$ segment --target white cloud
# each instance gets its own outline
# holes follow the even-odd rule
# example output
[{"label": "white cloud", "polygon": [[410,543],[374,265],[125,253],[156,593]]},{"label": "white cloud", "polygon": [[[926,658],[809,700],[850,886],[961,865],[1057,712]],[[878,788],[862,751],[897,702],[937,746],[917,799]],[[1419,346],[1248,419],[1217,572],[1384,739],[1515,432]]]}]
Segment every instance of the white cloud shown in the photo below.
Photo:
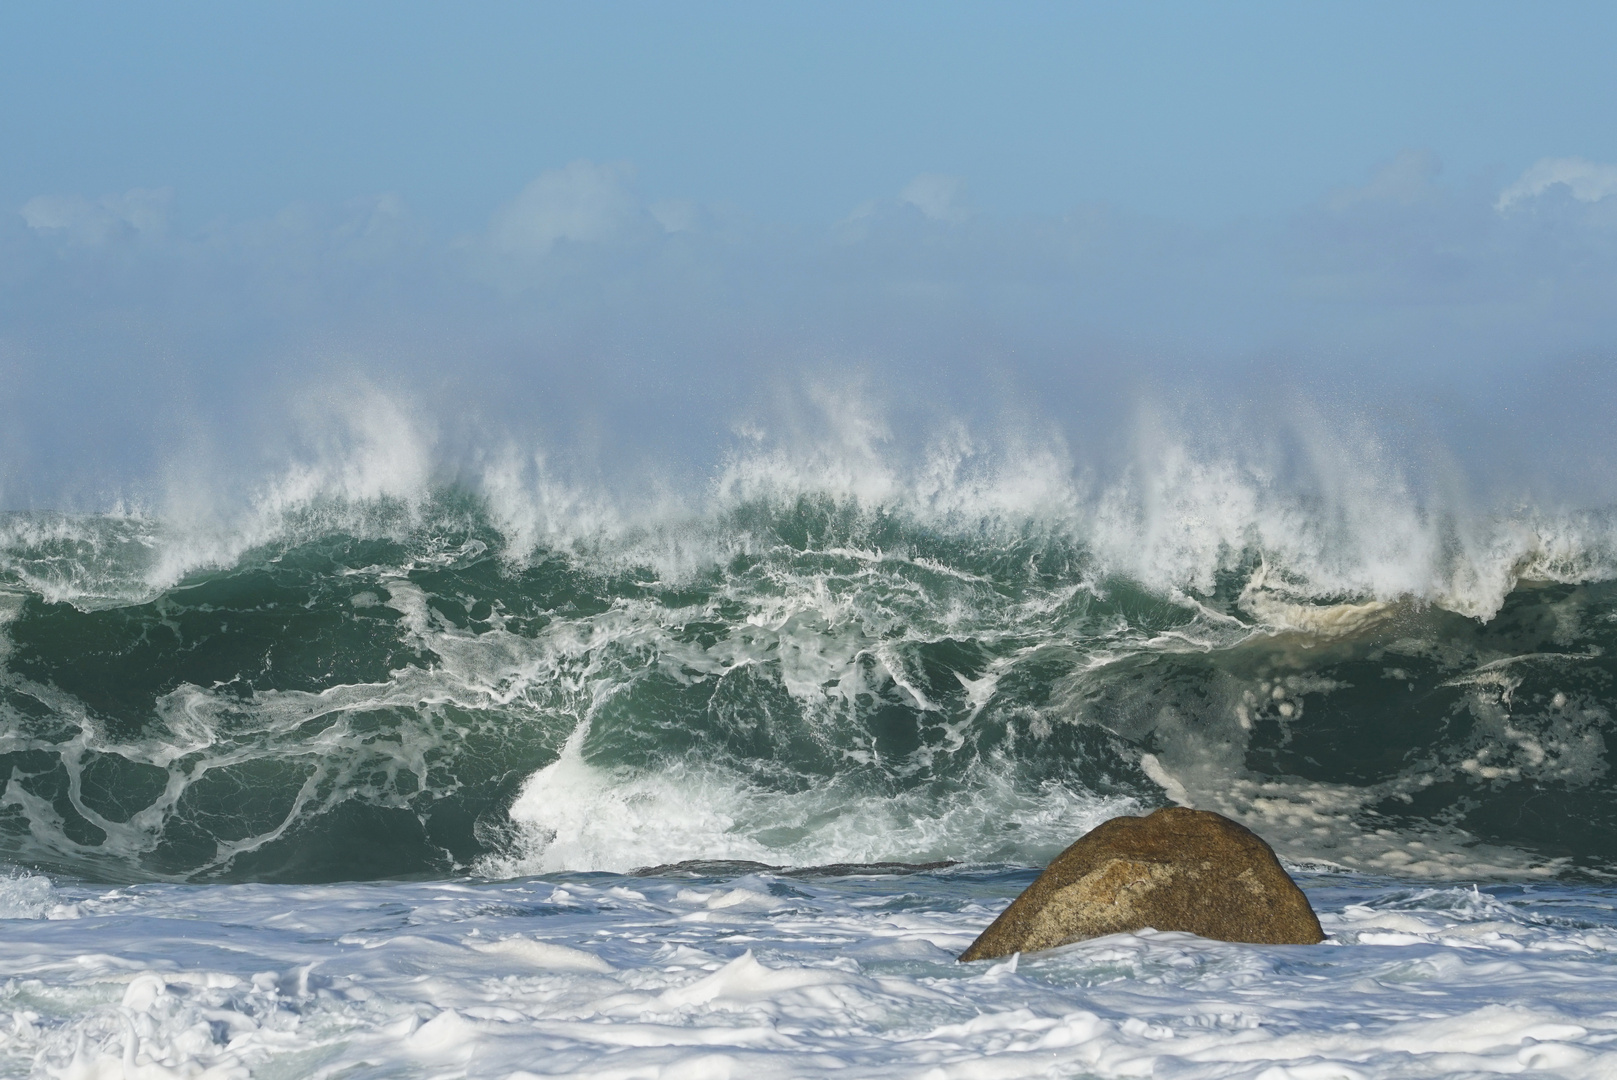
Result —
[{"label": "white cloud", "polygon": [[1423,149],[1405,149],[1375,171],[1367,185],[1338,191],[1329,198],[1328,204],[1332,210],[1341,211],[1361,203],[1392,203],[1405,206],[1412,205],[1430,193],[1435,179],[1441,171],[1441,163],[1433,152]]},{"label": "white cloud", "polygon": [[1565,185],[1574,199],[1584,202],[1595,202],[1617,193],[1617,165],[1592,162],[1580,157],[1542,159],[1526,170],[1517,181],[1503,190],[1495,204],[1496,209],[1502,211],[1521,201],[1537,197],[1555,185]]},{"label": "white cloud", "polygon": [[694,231],[697,227],[700,217],[700,211],[696,204],[690,200],[666,199],[651,204],[648,208],[651,215],[666,232],[673,233]]},{"label": "white cloud", "polygon": [[900,194],[900,201],[917,209],[929,219],[954,222],[964,221],[969,215],[969,211],[961,199],[963,184],[961,178],[938,174],[924,173],[915,177]]},{"label": "white cloud", "polygon": [[632,171],[627,165],[601,164],[581,160],[541,174],[492,216],[489,235],[494,247],[510,252],[544,253],[560,240],[587,243],[607,240],[639,217],[640,207],[627,185]]},{"label": "white cloud", "polygon": [[26,224],[34,230],[66,233],[74,240],[91,244],[102,243],[117,235],[131,231],[146,235],[160,235],[167,226],[169,204],[172,198],[172,189],[133,189],[120,195],[107,195],[94,202],[78,194],[57,194],[37,196],[25,203],[20,212]]}]

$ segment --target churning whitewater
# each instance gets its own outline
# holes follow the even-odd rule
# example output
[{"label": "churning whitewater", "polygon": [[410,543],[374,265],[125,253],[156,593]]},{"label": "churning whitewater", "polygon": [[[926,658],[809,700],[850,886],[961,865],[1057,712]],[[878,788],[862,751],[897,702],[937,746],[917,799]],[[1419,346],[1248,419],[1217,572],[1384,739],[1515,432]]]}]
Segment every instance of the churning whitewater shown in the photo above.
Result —
[{"label": "churning whitewater", "polygon": [[[1617,864],[1617,786],[1610,743],[1617,654],[1617,527],[1608,513],[1467,514],[1424,505],[1393,480],[1337,476],[1328,496],[1294,497],[1260,471],[1171,449],[1112,485],[1087,481],[1046,454],[985,463],[964,449],[904,471],[867,454],[737,454],[699,497],[631,513],[608,497],[552,481],[539,460],[512,458],[452,484],[373,467],[400,454],[377,445],[372,458],[296,470],[237,513],[13,513],[0,522],[1,858],[18,868],[3,886],[9,924],[0,1071],[10,1076],[774,1075],[1340,1077],[1538,1070],[1609,1076],[1617,1045],[1617,930],[1607,879]],[[1045,861],[1102,819],[1176,802],[1226,813],[1266,837],[1308,888],[1332,938],[1319,947],[1218,946],[1172,933],[1107,939],[988,969],[951,960]],[[1507,1009],[1487,987],[1520,991]]]}]

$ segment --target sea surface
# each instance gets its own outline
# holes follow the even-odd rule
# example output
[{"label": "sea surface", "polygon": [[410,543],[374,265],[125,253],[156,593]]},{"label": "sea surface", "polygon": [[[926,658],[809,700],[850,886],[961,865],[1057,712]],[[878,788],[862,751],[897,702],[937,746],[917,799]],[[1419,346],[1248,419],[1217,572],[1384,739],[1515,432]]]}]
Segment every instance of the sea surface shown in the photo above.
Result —
[{"label": "sea surface", "polygon": [[[1133,484],[1094,492],[1027,468],[970,476],[945,464],[895,478],[765,458],[731,461],[702,495],[631,513],[523,470],[399,493],[283,487],[236,514],[15,512],[0,518],[0,860],[0,1077],[1049,1077],[1298,1078],[1526,1076],[1617,1077],[1617,780],[1612,770],[1617,666],[1617,522],[1603,511],[1444,513],[1384,493],[1311,500],[1190,460]],[[1103,819],[1175,803],[1227,813],[1268,840],[1311,897],[1329,937],[1318,947],[1249,947],[1145,930],[995,963],[953,959],[1052,856]]]}]

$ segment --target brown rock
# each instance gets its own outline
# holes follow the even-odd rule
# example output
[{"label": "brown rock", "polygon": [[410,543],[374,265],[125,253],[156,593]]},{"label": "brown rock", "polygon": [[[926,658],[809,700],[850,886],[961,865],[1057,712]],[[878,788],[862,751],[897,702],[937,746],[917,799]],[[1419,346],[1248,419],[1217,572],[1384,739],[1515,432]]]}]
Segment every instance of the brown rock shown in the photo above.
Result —
[{"label": "brown rock", "polygon": [[959,958],[964,962],[1050,948],[1090,938],[1149,927],[1163,931],[1185,931],[1224,941],[1270,944],[1314,944],[1325,938],[1307,898],[1281,867],[1271,848],[1250,830],[1216,813],[1169,806],[1144,817],[1119,817],[1099,825],[1059,855]]}]

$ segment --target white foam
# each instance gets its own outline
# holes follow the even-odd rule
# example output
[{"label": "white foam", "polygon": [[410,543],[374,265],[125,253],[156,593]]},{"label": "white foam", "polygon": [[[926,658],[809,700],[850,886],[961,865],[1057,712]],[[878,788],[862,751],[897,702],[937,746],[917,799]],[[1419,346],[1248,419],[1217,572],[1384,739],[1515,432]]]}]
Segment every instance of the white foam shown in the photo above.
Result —
[{"label": "white foam", "polygon": [[1600,1080],[1617,1068],[1617,935],[1607,895],[1565,887],[1519,890],[1430,889],[1324,877],[1307,881],[1330,939],[1320,946],[1251,947],[1144,929],[993,963],[962,965],[952,959],[1016,891],[1012,881],[942,876],[816,880],[755,875],[723,882],[598,878],[500,883],[377,883],[353,886],[150,886],[131,892],[65,887],[65,898],[95,918],[69,925],[10,924],[1,940],[0,1074],[76,1077],[335,1077],[360,1073],[511,1077],[923,1077],[1174,1076],[1192,1080],[1519,1075]]},{"label": "white foam", "polygon": [[78,911],[70,904],[60,903],[49,879],[41,875],[14,872],[0,876],[0,919],[55,919],[76,917]]},{"label": "white foam", "polygon": [[740,860],[795,866],[880,862],[989,861],[1018,853],[1051,854],[1105,819],[1140,809],[1133,799],[1091,796],[1052,783],[1037,791],[1019,791],[1009,777],[984,767],[943,798],[924,788],[901,794],[861,791],[856,782],[838,778],[794,793],[769,790],[721,768],[687,764],[651,771],[601,769],[586,762],[581,751],[588,729],[579,727],[558,759],[529,778],[508,814],[518,830],[513,850],[480,862],[479,872],[494,878],[561,871],[617,871],[701,859]]}]

